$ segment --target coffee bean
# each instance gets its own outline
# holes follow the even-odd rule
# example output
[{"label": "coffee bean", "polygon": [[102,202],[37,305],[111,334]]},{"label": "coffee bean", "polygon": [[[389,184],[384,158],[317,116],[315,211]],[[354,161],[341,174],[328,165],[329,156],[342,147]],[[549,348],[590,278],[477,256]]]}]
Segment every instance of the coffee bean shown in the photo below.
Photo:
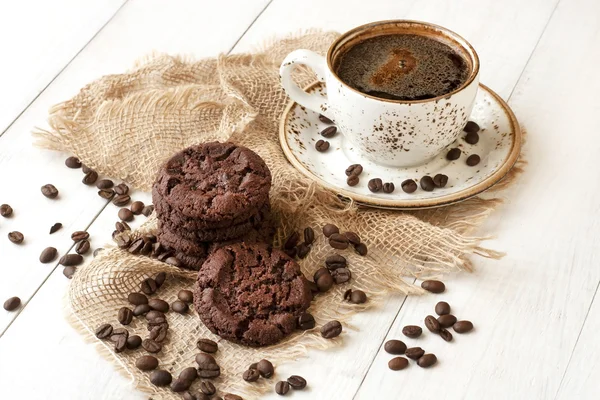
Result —
[{"label": "coffee bean", "polygon": [[349,245],[349,241],[348,240],[344,235],[338,233],[334,233],[329,236],[329,245],[334,248],[340,250],[347,249]]},{"label": "coffee bean", "polygon": [[193,382],[197,377],[197,372],[196,368],[192,367],[188,367],[183,369],[180,373],[178,377],[180,379],[191,381]]},{"label": "coffee bean", "polygon": [[7,218],[11,216],[13,212],[13,210],[11,206],[7,204],[3,204],[1,205],[0,206],[0,216]]},{"label": "coffee bean", "polygon": [[130,231],[131,229],[127,223],[122,221],[120,221],[115,223],[115,227],[118,232],[121,233],[125,231]]},{"label": "coffee bean", "polygon": [[310,247],[305,244],[306,243],[302,243],[297,246],[297,254],[298,258],[303,259],[307,256],[310,251]]},{"label": "coffee bean", "polygon": [[383,184],[381,179],[379,178],[375,178],[368,181],[368,188],[371,192],[376,193],[382,190]]},{"label": "coffee bean", "polygon": [[480,162],[480,156],[476,154],[472,154],[467,158],[466,163],[469,166],[475,166],[479,164]]},{"label": "coffee bean", "polygon": [[345,171],[346,176],[358,176],[363,172],[363,168],[362,165],[358,164],[353,164],[349,166]]},{"label": "coffee bean", "polygon": [[143,371],[146,371],[153,370],[158,366],[159,362],[157,358],[153,356],[149,355],[145,355],[140,357],[136,360],[135,364],[137,368]]},{"label": "coffee bean", "polygon": [[265,359],[261,359],[257,364],[256,369],[259,371],[260,375],[266,378],[270,378],[274,373],[274,368],[273,364],[269,361]]},{"label": "coffee bean", "polygon": [[323,337],[327,339],[335,338],[336,337],[340,335],[342,331],[342,326],[340,322],[335,320],[329,322],[322,326],[320,331],[322,336]]},{"label": "coffee bean", "polygon": [[216,362],[213,356],[209,354],[203,353],[199,353],[195,356],[195,360],[200,366],[205,365],[212,364],[216,364]]},{"label": "coffee bean", "polygon": [[325,268],[320,268],[314,273],[313,279],[317,286],[319,292],[325,292],[329,290],[333,286],[334,280],[330,272]]},{"label": "coffee bean", "polygon": [[248,382],[253,382],[257,381],[260,376],[260,373],[255,369],[247,369],[243,374],[243,379]]},{"label": "coffee bean", "polygon": [[130,208],[131,212],[135,215],[137,215],[141,214],[144,208],[144,203],[140,201],[135,201],[131,204]]},{"label": "coffee bean", "polygon": [[332,224],[325,224],[322,229],[323,233],[326,237],[330,237],[332,234],[339,233],[339,229],[336,225]]},{"label": "coffee bean", "polygon": [[157,289],[157,285],[154,279],[152,278],[148,278],[141,282],[140,288],[143,293],[147,295],[151,295],[155,293]]},{"label": "coffee bean", "polygon": [[327,141],[321,139],[317,141],[315,145],[315,149],[319,152],[324,152],[328,150],[330,146],[330,143]]},{"label": "coffee bean", "polygon": [[159,257],[162,253],[163,249],[162,245],[158,242],[152,245],[152,248],[151,257],[155,258]]},{"label": "coffee bean", "polygon": [[59,264],[65,266],[77,266],[83,263],[83,259],[84,260],[82,256],[78,254],[69,254],[62,256],[59,261]]},{"label": "coffee bean", "polygon": [[434,190],[435,186],[433,179],[429,176],[423,176],[420,181],[420,185],[423,190],[426,191],[430,192]]},{"label": "coffee bean", "polygon": [[101,179],[96,182],[96,187],[99,189],[111,189],[114,185],[113,181],[108,179]]},{"label": "coffee bean", "polygon": [[286,254],[292,259],[296,257],[297,253],[297,248],[293,247],[295,248],[287,249],[285,249],[283,250],[285,254]]},{"label": "coffee bean", "polygon": [[138,335],[135,335],[128,337],[126,341],[126,345],[127,349],[134,350],[140,347],[142,342],[142,338]]},{"label": "coffee bean", "polygon": [[403,342],[399,340],[388,340],[384,345],[384,349],[387,353],[395,355],[399,355],[404,354],[407,349],[407,347],[404,342]]},{"label": "coffee bean", "polygon": [[57,249],[53,247],[48,247],[44,249],[40,255],[39,260],[42,263],[47,263],[51,262],[56,258],[57,254]]},{"label": "coffee bean", "polygon": [[48,198],[53,199],[57,197],[59,192],[55,186],[51,184],[47,184],[41,187],[41,191],[44,196]]},{"label": "coffee bean", "polygon": [[185,391],[189,389],[192,383],[192,381],[187,380],[179,378],[178,378],[171,383],[171,390],[174,392],[181,392]]},{"label": "coffee bean", "polygon": [[319,291],[318,287],[315,282],[309,280],[305,278],[305,281],[310,290],[313,297],[317,294],[319,293]]},{"label": "coffee bean", "polygon": [[356,253],[357,253],[362,256],[363,256],[367,255],[368,251],[367,246],[363,243],[361,243],[355,246],[355,248]]},{"label": "coffee bean", "polygon": [[149,305],[147,304],[140,304],[136,306],[135,307],[133,311],[133,315],[136,316],[144,315],[151,311],[151,309]]},{"label": "coffee bean", "polygon": [[454,315],[450,314],[446,314],[448,315],[443,315],[438,318],[437,320],[441,327],[444,328],[448,328],[452,326],[457,322],[457,318]]},{"label": "coffee bean", "polygon": [[178,299],[186,303],[192,303],[193,301],[193,294],[191,291],[187,290],[180,290],[177,295]]},{"label": "coffee bean", "polygon": [[153,310],[152,310],[146,315],[146,319],[149,321],[152,321],[160,319],[166,319],[165,314],[159,311]]},{"label": "coffee bean", "polygon": [[298,318],[297,323],[297,327],[302,330],[306,330],[311,329],[315,327],[315,320],[313,316],[311,314],[307,313],[302,313]]},{"label": "coffee bean", "polygon": [[131,244],[131,237],[127,234],[121,234],[115,238],[116,243],[119,248],[123,249],[128,248]]},{"label": "coffee bean", "polygon": [[418,365],[423,368],[427,368],[433,366],[437,361],[437,357],[433,354],[425,354],[418,359],[417,362]]},{"label": "coffee bean", "polygon": [[448,176],[447,176],[443,174],[436,174],[433,178],[433,180],[435,187],[440,188],[441,188],[445,187],[448,181]]},{"label": "coffee bean", "polygon": [[108,324],[102,324],[97,328],[95,332],[95,336],[99,339],[105,339],[111,336],[113,332],[113,328],[112,325]]},{"label": "coffee bean", "polygon": [[328,124],[333,124],[333,121],[328,118],[325,116],[321,114],[319,114],[319,117],[318,117],[321,122]]},{"label": "coffee bean", "polygon": [[402,333],[406,336],[410,338],[416,338],[422,335],[422,328],[418,326],[412,325],[407,325],[409,326],[405,326],[402,330]]},{"label": "coffee bean", "polygon": [[154,310],[156,310],[164,313],[168,312],[170,307],[168,303],[166,301],[159,299],[149,299],[148,303],[150,307]]},{"label": "coffee bean", "polygon": [[80,160],[76,157],[73,156],[69,157],[65,160],[65,165],[69,168],[74,169],[81,168],[82,164]]},{"label": "coffee bean", "polygon": [[347,185],[352,187],[357,185],[359,182],[359,177],[355,175],[352,175],[348,177],[346,183],[347,181]]},{"label": "coffee bean", "polygon": [[115,192],[119,195],[125,195],[129,193],[129,187],[124,183],[122,183],[114,187]]},{"label": "coffee bean", "polygon": [[114,349],[116,353],[119,353],[123,351],[127,348],[127,343],[128,337],[124,335],[119,335],[121,336],[118,336],[114,342],[115,342]]},{"label": "coffee bean", "polygon": [[451,161],[459,159],[461,154],[461,150],[458,148],[453,148],[447,153],[446,158],[447,160]]},{"label": "coffee bean", "polygon": [[478,133],[474,132],[470,132],[465,135],[464,140],[468,143],[472,145],[477,144],[479,140],[479,136]]},{"label": "coffee bean", "polygon": [[163,342],[166,338],[168,333],[168,325],[165,320],[165,322],[155,326],[151,326],[150,332],[149,335],[149,339],[153,340],[158,343],[159,343]]},{"label": "coffee bean", "polygon": [[417,360],[425,354],[424,350],[422,348],[418,347],[414,347],[412,348],[408,348],[405,352],[405,356],[411,359],[416,360]]},{"label": "coffee bean", "polygon": [[188,312],[189,308],[188,304],[182,301],[178,300],[174,302],[173,302],[171,306],[172,310],[175,312],[182,314],[184,314]]},{"label": "coffee bean", "polygon": [[58,222],[51,226],[49,234],[52,234],[56,232],[62,228],[62,223]]},{"label": "coffee bean", "polygon": [[342,268],[347,266],[347,260],[342,256],[337,254],[333,254],[335,255],[328,256],[325,261],[326,267],[330,270],[334,270],[338,268]]},{"label": "coffee bean", "polygon": [[97,172],[92,170],[85,174],[84,178],[82,179],[82,183],[89,185],[93,184],[97,181],[98,177],[98,176]]},{"label": "coffee bean", "polygon": [[152,250],[152,245],[154,245],[150,242],[146,242],[142,248],[139,253],[142,255],[148,256],[151,254]]},{"label": "coffee bean", "polygon": [[334,136],[337,132],[337,128],[335,126],[331,126],[326,128],[319,134],[326,138],[330,138]]},{"label": "coffee bean", "polygon": [[89,239],[89,233],[84,231],[77,231],[72,233],[71,238],[74,242],[80,242],[78,241]]},{"label": "coffee bean", "polygon": [[113,198],[112,203],[117,206],[122,207],[126,205],[130,202],[130,196],[125,194],[121,195],[118,195]]},{"label": "coffee bean", "polygon": [[477,133],[480,129],[479,125],[473,121],[468,121],[463,130],[468,133],[474,132],[472,133]]},{"label": "coffee bean", "polygon": [[98,195],[102,198],[106,199],[110,199],[115,195],[114,190],[110,189],[103,189],[98,191]]},{"label": "coffee bean", "polygon": [[303,232],[304,239],[304,243],[307,245],[311,245],[314,241],[315,237],[315,234],[313,228],[309,227],[306,227]]},{"label": "coffee bean", "polygon": [[432,293],[437,293],[435,294],[443,293],[445,290],[445,285],[443,282],[436,280],[426,280],[421,283],[421,287],[426,290]]},{"label": "coffee bean", "polygon": [[336,284],[342,284],[347,282],[350,281],[351,277],[351,273],[349,269],[345,268],[339,268],[332,271],[331,275],[333,279]]},{"label": "coffee bean", "polygon": [[148,298],[143,294],[141,293],[133,292],[128,295],[128,301],[132,304],[138,306],[136,305],[148,304]]},{"label": "coffee bean", "polygon": [[278,395],[284,395],[288,393],[290,389],[290,386],[288,382],[286,381],[278,381],[275,386],[275,390]]},{"label": "coffee bean", "polygon": [[[223,400],[243,400],[243,398],[237,395],[229,393],[230,394],[225,394]],[[211,400],[217,400],[214,396]]]},{"label": "coffee bean", "polygon": [[304,389],[307,385],[307,381],[302,377],[297,375],[291,375],[287,380],[287,381],[292,389],[296,390],[300,390]]},{"label": "coffee bean", "polygon": [[403,181],[401,185],[402,190],[406,193],[412,193],[416,191],[418,187],[416,183],[413,179],[408,179],[404,181]]},{"label": "coffee bean", "polygon": [[142,347],[147,351],[150,353],[157,353],[161,351],[162,349],[162,345],[154,340],[150,339],[144,339],[142,343]]},{"label": "coffee bean", "polygon": [[121,307],[123,308],[119,309],[118,316],[118,321],[123,325],[128,325],[132,322],[133,316],[132,310],[126,307]]},{"label": "coffee bean", "polygon": [[115,342],[120,339],[119,338],[123,336],[126,340],[129,336],[129,332],[127,329],[123,328],[114,328],[112,334],[110,337],[110,340],[114,342]]},{"label": "coffee bean", "polygon": [[286,249],[290,249],[294,247],[295,247],[298,242],[299,238],[299,234],[296,232],[294,232],[290,234],[284,244],[283,248]]},{"label": "coffee bean", "polygon": [[4,302],[3,308],[7,311],[13,311],[17,309],[20,306],[21,302],[20,298],[15,296],[8,299]]},{"label": "coffee bean", "polygon": [[169,385],[172,381],[172,376],[168,371],[164,370],[154,370],[150,375],[150,382],[156,386],[165,386]]},{"label": "coffee bean", "polygon": [[13,243],[17,244],[21,244],[22,243],[24,239],[24,235],[21,232],[15,231],[8,233],[8,239]]},{"label": "coffee bean", "polygon": [[197,341],[197,346],[200,350],[205,352],[208,353],[215,353],[218,349],[218,344],[211,340],[202,338]]},{"label": "coffee bean", "polygon": [[463,321],[459,321],[454,324],[453,328],[455,332],[460,334],[469,332],[473,329],[473,325],[470,321],[464,320]]},{"label": "coffee bean", "polygon": [[214,385],[211,382],[207,381],[202,381],[199,388],[202,393],[206,395],[212,395],[216,393],[216,389]]},{"label": "coffee bean", "polygon": [[443,328],[442,328],[439,333],[440,337],[441,337],[447,342],[449,342],[453,340],[453,336],[452,335],[447,329]]},{"label": "coffee bean", "polygon": [[389,370],[390,369],[396,371],[405,369],[409,364],[408,360],[406,358],[402,357],[393,357],[388,363]]},{"label": "coffee bean", "polygon": [[82,172],[85,174],[91,171],[92,171],[92,169],[88,167],[84,164],[82,164]]},{"label": "coffee bean", "polygon": [[435,312],[440,316],[449,314],[451,310],[450,306],[447,302],[441,301],[442,302],[438,302],[435,307]]},{"label": "coffee bean", "polygon": [[354,232],[348,231],[349,232],[345,232],[344,235],[352,245],[356,245],[355,246],[361,243],[361,239],[360,239],[359,235]]},{"label": "coffee bean", "polygon": [[220,367],[216,364],[204,364],[198,367],[198,376],[201,378],[215,378],[219,376],[220,376]]},{"label": "coffee bean", "polygon": [[151,215],[154,210],[154,205],[146,205],[142,210],[142,214],[147,217]]},{"label": "coffee bean", "polygon": [[87,253],[90,249],[90,242],[87,240],[83,240],[76,245],[75,249],[76,253],[80,254],[82,255]]},{"label": "coffee bean", "polygon": [[76,267],[72,266],[68,266],[63,269],[63,275],[69,279],[73,279],[72,278],[76,271]]},{"label": "coffee bean", "polygon": [[139,238],[134,241],[131,244],[128,248],[127,251],[132,254],[139,254],[145,245],[145,244],[142,238]]},{"label": "coffee bean", "polygon": [[350,302],[354,303],[355,304],[362,304],[366,302],[367,301],[367,297],[365,293],[361,290],[353,290],[350,295]]},{"label": "coffee bean", "polygon": [[129,222],[133,220],[134,219],[134,215],[131,210],[130,210],[127,208],[121,208],[118,213],[118,217],[123,221]]},{"label": "coffee bean", "polygon": [[430,315],[425,318],[424,323],[425,321],[425,325],[428,329],[429,330],[434,333],[438,333],[440,330],[440,325],[438,321],[432,316]]}]

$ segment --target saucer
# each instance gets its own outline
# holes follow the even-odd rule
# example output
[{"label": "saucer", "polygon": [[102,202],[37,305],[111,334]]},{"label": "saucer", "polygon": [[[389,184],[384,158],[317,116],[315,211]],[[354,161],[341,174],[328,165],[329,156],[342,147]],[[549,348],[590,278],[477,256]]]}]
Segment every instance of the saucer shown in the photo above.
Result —
[{"label": "saucer", "polygon": [[[280,123],[280,142],[285,155],[291,164],[305,175],[342,196],[372,207],[398,209],[420,209],[444,206],[465,200],[486,190],[502,179],[514,165],[519,155],[522,138],[518,122],[508,105],[495,93],[480,83],[470,120],[476,122],[480,127],[478,144],[472,145],[464,141],[464,132],[448,148],[460,147],[462,154],[458,160],[450,161],[446,159],[446,151],[424,164],[413,167],[390,167],[377,164],[360,155],[340,131],[329,140],[318,134],[329,125],[320,121],[317,114],[291,101],[286,108]],[[449,176],[447,186],[428,192],[419,187],[414,193],[405,193],[401,188],[401,183],[407,179],[415,179],[418,185],[421,177],[428,175],[432,177],[439,173]],[[394,182],[395,190],[391,193],[372,193],[367,186],[369,179],[380,178],[384,182]],[[352,187],[346,184],[345,169],[352,164],[361,164],[363,168],[359,183]],[[324,96],[327,91],[321,82],[315,82],[304,89],[309,93],[316,91]],[[327,140],[331,145],[326,152],[317,152],[314,144],[320,139]],[[470,154],[478,154],[482,159],[477,166],[468,166],[465,161]]]}]

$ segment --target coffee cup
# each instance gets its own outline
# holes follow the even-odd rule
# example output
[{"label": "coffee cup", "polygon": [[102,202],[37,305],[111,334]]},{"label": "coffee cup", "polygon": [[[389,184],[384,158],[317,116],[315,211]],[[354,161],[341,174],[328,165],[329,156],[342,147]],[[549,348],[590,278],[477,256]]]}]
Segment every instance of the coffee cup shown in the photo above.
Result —
[{"label": "coffee cup", "polygon": [[[334,121],[338,129],[361,155],[378,164],[395,167],[407,167],[423,164],[438,155],[455,141],[467,122],[473,106],[478,87],[479,75],[479,59],[473,47],[459,35],[443,27],[424,22],[405,20],[391,20],[370,23],[353,29],[343,34],[332,43],[325,57],[308,50],[296,50],[286,57],[280,67],[281,84],[290,98],[299,104]],[[374,84],[384,82],[387,78],[393,85],[406,85],[418,94],[413,97],[402,97],[398,94],[381,93],[354,87],[340,78],[339,72],[345,57],[349,57],[351,49],[358,45],[365,46],[378,38],[398,34],[399,41],[409,38],[412,51],[401,44],[390,43],[390,53],[382,55],[388,57],[369,71],[370,65],[362,66],[358,78]],[[418,95],[419,85],[407,85],[396,77],[412,77],[405,71],[420,72],[420,82],[435,82],[440,76],[428,77],[426,70],[417,69],[436,58],[417,54],[423,52],[418,41],[431,39],[448,47],[450,51],[459,56],[460,73],[464,73],[462,81],[445,79],[439,82],[452,81],[447,87],[447,92]],[[294,82],[291,75],[297,64],[311,68],[319,80],[325,84],[327,95],[306,92]],[[451,68],[441,69],[442,75]]]}]

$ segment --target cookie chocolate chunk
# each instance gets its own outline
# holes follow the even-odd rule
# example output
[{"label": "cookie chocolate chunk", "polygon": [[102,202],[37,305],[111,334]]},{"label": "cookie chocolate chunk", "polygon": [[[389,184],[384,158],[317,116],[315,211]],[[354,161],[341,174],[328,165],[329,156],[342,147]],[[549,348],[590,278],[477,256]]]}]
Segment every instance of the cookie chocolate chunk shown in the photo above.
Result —
[{"label": "cookie chocolate chunk", "polygon": [[281,251],[264,244],[250,244],[240,243],[223,247],[210,254],[199,272],[195,288],[195,308],[203,322],[212,332],[228,340],[251,346],[266,346],[277,342],[295,330],[297,318],[310,306],[312,295],[308,284],[297,263]]}]

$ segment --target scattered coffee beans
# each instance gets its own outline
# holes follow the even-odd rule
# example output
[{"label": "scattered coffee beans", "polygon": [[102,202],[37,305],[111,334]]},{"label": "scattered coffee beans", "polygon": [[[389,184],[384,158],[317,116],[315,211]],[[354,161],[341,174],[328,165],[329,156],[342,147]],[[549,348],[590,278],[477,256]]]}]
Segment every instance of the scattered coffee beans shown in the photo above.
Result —
[{"label": "scattered coffee beans", "polygon": [[184,314],[188,312],[189,308],[188,304],[182,301],[178,300],[174,302],[173,302],[171,306],[172,310],[180,314]]},{"label": "scattered coffee beans", "polygon": [[362,256],[363,256],[367,255],[368,251],[367,246],[363,243],[361,243],[355,246],[355,248],[356,253],[357,253]]},{"label": "scattered coffee beans", "polygon": [[135,363],[136,367],[141,370],[144,371],[154,370],[158,365],[159,363],[157,358],[153,356],[149,355],[145,355],[138,358]]},{"label": "scattered coffee beans", "polygon": [[358,164],[353,164],[349,166],[345,171],[346,176],[358,176],[363,172],[363,168],[362,165]]},{"label": "scattered coffee beans", "polygon": [[278,395],[284,395],[288,393],[290,389],[290,386],[288,382],[286,381],[278,381],[275,386],[275,390]]},{"label": "scattered coffee beans", "polygon": [[463,130],[468,133],[477,133],[480,129],[479,125],[473,121],[468,121]]},{"label": "scattered coffee beans", "polygon": [[165,386],[169,385],[172,381],[172,376],[168,371],[164,370],[154,370],[150,375],[150,382],[156,386]]},{"label": "scattered coffee beans", "polygon": [[214,364],[205,364],[199,365],[198,372],[198,376],[201,378],[215,378],[219,376],[220,376],[220,368],[217,364],[213,363]]},{"label": "scattered coffee beans", "polygon": [[311,245],[314,241],[315,237],[315,234],[313,228],[309,227],[306,227],[303,232],[304,239],[304,243],[307,245]]},{"label": "scattered coffee beans", "polygon": [[121,208],[118,213],[118,217],[123,221],[129,222],[133,220],[134,219],[134,215],[131,210],[130,210],[127,208]]},{"label": "scattered coffee beans", "polygon": [[138,335],[132,335],[134,336],[129,336],[126,341],[126,345],[127,349],[134,350],[140,347],[142,343],[142,338]]},{"label": "scattered coffee beans", "polygon": [[71,239],[75,242],[80,242],[78,241],[89,239],[89,233],[84,231],[77,231],[73,233],[72,232]]},{"label": "scattered coffee beans", "polygon": [[62,228],[62,223],[58,222],[53,225],[52,226],[49,233],[52,234],[56,232]]},{"label": "scattered coffee beans", "polygon": [[418,187],[416,182],[412,179],[408,179],[404,181],[403,181],[401,185],[402,190],[406,193],[412,193],[416,191]]},{"label": "scattered coffee beans", "polygon": [[302,243],[297,246],[297,254],[298,258],[303,259],[307,256],[310,251],[310,247],[305,244],[306,243]]},{"label": "scattered coffee beans", "polygon": [[339,268],[332,271],[331,270],[331,275],[333,279],[336,284],[342,284],[348,282],[351,278],[351,273],[349,269],[345,268]]},{"label": "scattered coffee beans", "polygon": [[161,299],[149,299],[148,303],[150,307],[154,310],[159,311],[164,313],[168,312],[170,307],[169,304],[165,301]]},{"label": "scattered coffee beans", "polygon": [[334,248],[336,249],[343,250],[348,248],[349,244],[349,243],[348,239],[343,235],[338,233],[334,233],[329,236],[329,245]]},{"label": "scattered coffee beans", "polygon": [[291,375],[287,380],[287,381],[292,389],[297,390],[301,390],[305,388],[307,384],[307,382],[303,377],[296,375]]},{"label": "scattered coffee beans", "polygon": [[404,354],[407,349],[407,347],[404,342],[403,342],[399,340],[388,340],[384,345],[384,349],[387,353],[395,355],[399,355]]},{"label": "scattered coffee beans", "polygon": [[320,268],[314,273],[313,279],[317,286],[319,292],[325,292],[329,290],[333,286],[334,280],[331,274],[327,268]]},{"label": "scattered coffee beans", "polygon": [[183,369],[180,373],[178,377],[180,379],[186,380],[193,381],[198,378],[197,377],[197,372],[196,368],[192,367],[188,367]]},{"label": "scattered coffee beans", "polygon": [[469,166],[475,166],[479,164],[480,162],[480,156],[476,154],[472,154],[467,158],[466,163]]},{"label": "scattered coffee beans", "polygon": [[68,266],[63,269],[63,275],[67,278],[71,280],[76,271],[76,267],[72,266]]},{"label": "scattered coffee beans", "polygon": [[421,283],[421,287],[426,290],[432,293],[437,293],[435,294],[443,293],[445,290],[445,286],[443,282],[436,280],[426,280]]},{"label": "scattered coffee beans", "polygon": [[98,175],[96,171],[90,170],[92,171],[87,172],[82,180],[82,183],[89,185],[93,184],[97,181],[98,177]]},{"label": "scattered coffee beans", "polygon": [[335,254],[327,257],[325,262],[326,266],[329,270],[334,270],[338,268],[342,268],[347,266],[347,261],[345,257]]},{"label": "scattered coffee beans", "polygon": [[420,185],[423,190],[426,191],[430,192],[434,190],[435,186],[433,179],[429,176],[423,176],[420,181]]},{"label": "scattered coffee beans", "polygon": [[451,161],[459,159],[461,154],[461,150],[458,148],[453,148],[447,153],[446,158],[447,160]]},{"label": "scattered coffee beans", "polygon": [[418,326],[412,325],[407,325],[409,326],[405,326],[402,330],[402,333],[406,336],[410,338],[418,338],[422,333],[422,328]]},{"label": "scattered coffee beans", "polygon": [[11,216],[13,212],[13,210],[11,206],[7,204],[3,204],[1,205],[0,206],[0,216],[7,218]]},{"label": "scattered coffee beans", "polygon": [[383,186],[382,180],[379,178],[375,178],[368,181],[368,188],[371,192],[376,193],[382,190]]},{"label": "scattered coffee beans", "polygon": [[468,143],[473,145],[478,143],[479,139],[479,137],[478,133],[474,132],[470,132],[465,135],[464,140]]},{"label": "scattered coffee beans", "polygon": [[322,229],[323,233],[326,237],[330,237],[333,234],[339,233],[339,229],[336,225],[332,224],[325,224]]},{"label": "scattered coffee beans", "polygon": [[260,375],[266,378],[270,378],[274,373],[274,368],[273,364],[269,361],[265,359],[261,359],[257,364],[256,369],[259,371]]},{"label": "scattered coffee beans", "polygon": [[247,369],[243,374],[243,379],[248,382],[253,382],[257,381],[260,376],[260,374],[257,369]]},{"label": "scattered coffee beans", "polygon": [[15,231],[8,233],[8,239],[13,243],[17,244],[21,244],[22,243],[24,239],[24,235],[21,232]]},{"label": "scattered coffee beans", "polygon": [[453,340],[453,336],[452,335],[447,329],[443,328],[441,328],[439,334],[441,338],[448,342],[449,342]]},{"label": "scattered coffee beans", "polygon": [[428,329],[429,330],[434,333],[438,333],[440,330],[440,325],[438,321],[432,316],[430,315],[425,318],[424,323],[425,321],[425,325]]},{"label": "scattered coffee beans", "polygon": [[125,194],[121,195],[118,195],[113,198],[112,203],[117,206],[122,207],[126,205],[130,202],[130,196]]},{"label": "scattered coffee beans", "polygon": [[211,382],[207,381],[202,381],[200,385],[200,389],[203,394],[208,395],[212,395],[216,393],[216,389],[214,385]]},{"label": "scattered coffee beans", "polygon": [[395,187],[393,183],[391,182],[387,182],[389,183],[384,183],[382,189],[384,193],[393,193],[395,189]]},{"label": "scattered coffee beans", "polygon": [[352,175],[348,177],[346,183],[347,181],[347,185],[353,187],[351,186],[356,186],[359,182],[359,177],[355,175]]},{"label": "scattered coffee beans", "polygon": [[185,391],[189,389],[192,383],[192,381],[185,380],[180,378],[176,378],[171,384],[171,390],[174,392],[181,392]]},{"label": "scattered coffee beans", "polygon": [[366,302],[367,300],[367,295],[361,290],[354,290],[348,289],[352,292],[348,295],[348,299],[351,303],[358,304],[362,304]]},{"label": "scattered coffee beans", "polygon": [[436,188],[441,188],[445,187],[448,181],[448,176],[447,176],[443,174],[436,174],[433,178],[433,182]]},{"label": "scattered coffee beans", "polygon": [[131,204],[130,209],[130,210],[134,215],[138,215],[141,214],[144,208],[144,203],[140,201],[135,201]]},{"label": "scattered coffee beans", "polygon": [[450,314],[446,314],[448,315],[443,315],[438,318],[437,320],[441,327],[444,328],[448,328],[452,326],[457,322],[457,318],[454,315]]},{"label": "scattered coffee beans", "polygon": [[59,264],[65,266],[75,266],[79,265],[84,262],[83,261],[83,257],[81,255],[77,254],[69,254],[62,256],[59,261]]},{"label": "scattered coffee beans", "polygon": [[414,347],[412,348],[408,348],[405,352],[405,356],[411,359],[416,360],[417,360],[425,354],[424,350],[422,348],[418,347]]},{"label": "scattered coffee beans", "polygon": [[425,354],[418,359],[417,362],[418,365],[423,368],[427,368],[433,366],[437,361],[437,357],[433,354]]},{"label": "scattered coffee beans", "polygon": [[327,323],[321,327],[321,334],[323,338],[329,339],[334,338],[340,335],[342,331],[342,326],[340,322],[335,320]]},{"label": "scattered coffee beans", "polygon": [[297,327],[302,330],[306,330],[311,329],[315,327],[315,320],[314,318],[311,314],[307,313],[303,313],[298,317],[297,326]]},{"label": "scattered coffee beans", "polygon": [[464,320],[463,321],[459,321],[454,324],[453,328],[455,332],[460,334],[469,332],[473,329],[473,325],[470,321]]},{"label": "scattered coffee beans", "polygon": [[82,240],[76,245],[75,249],[76,253],[80,254],[82,255],[87,253],[90,249],[90,242],[87,240]]},{"label": "scattered coffee beans", "polygon": [[149,305],[147,304],[140,304],[134,307],[133,314],[135,316],[145,315],[151,311],[151,309]]},{"label": "scattered coffee beans", "polygon": [[406,358],[402,357],[396,357],[391,359],[388,363],[388,367],[392,370],[396,371],[405,369],[409,364],[408,360]]},{"label": "scattered coffee beans", "polygon": [[143,293],[147,295],[151,295],[155,293],[158,287],[157,286],[156,281],[152,278],[148,278],[141,282],[140,288]]},{"label": "scattered coffee beans", "polygon": [[142,211],[142,214],[147,217],[151,215],[154,210],[154,205],[148,205],[144,207]]},{"label": "scattered coffee beans", "polygon": [[117,193],[119,195],[125,195],[129,193],[129,187],[124,183],[122,183],[114,187],[115,193]]},{"label": "scattered coffee beans", "polygon": [[44,196],[48,198],[53,199],[57,197],[59,192],[58,191],[54,185],[50,184],[47,184],[41,187],[41,191]]},{"label": "scattered coffee beans", "polygon": [[323,137],[327,138],[331,138],[335,136],[337,132],[337,128],[335,126],[331,126],[326,128],[320,133]]},{"label": "scattered coffee beans", "polygon": [[101,179],[96,182],[96,187],[99,189],[111,189],[114,185],[113,181],[109,179]]},{"label": "scattered coffee beans", "polygon": [[451,310],[450,306],[447,302],[441,301],[442,302],[438,302],[435,307],[435,312],[440,316],[449,314]]},{"label": "scattered coffee beans", "polygon": [[218,349],[218,344],[215,342],[209,339],[204,339],[202,338],[197,341],[197,346],[200,350],[205,352],[208,353],[215,353]]},{"label": "scattered coffee beans", "polygon": [[98,195],[103,198],[106,199],[111,199],[114,195],[114,190],[110,189],[103,189],[98,191]]},{"label": "scattered coffee beans", "polygon": [[127,329],[123,328],[115,328],[117,329],[113,329],[112,335],[110,336],[110,340],[114,342],[115,342],[122,336],[126,337],[127,339],[129,335],[129,331]]},{"label": "scattered coffee beans", "polygon": [[78,158],[73,156],[69,157],[65,160],[65,165],[69,168],[74,169],[81,168],[82,164]]},{"label": "scattered coffee beans", "polygon": [[133,315],[132,310],[126,307],[121,307],[123,308],[119,309],[118,316],[118,321],[123,325],[128,325],[132,322],[133,318]]},{"label": "scattered coffee beans", "polygon": [[146,339],[142,341],[142,346],[147,352],[152,353],[157,353],[161,351],[162,349],[162,345],[156,341],[152,339]]},{"label": "scattered coffee beans", "polygon": [[195,361],[197,362],[199,366],[211,364],[216,364],[216,362],[213,356],[209,354],[203,353],[198,353],[195,357]]},{"label": "scattered coffee beans", "polygon": [[3,307],[6,311],[13,311],[17,309],[20,306],[21,302],[20,298],[15,296],[8,299],[4,302]]},{"label": "scattered coffee beans", "polygon": [[42,263],[49,263],[53,261],[56,258],[57,254],[57,249],[53,247],[46,247],[48,248],[44,249],[40,255],[39,260]]},{"label": "scattered coffee beans", "polygon": [[[123,351],[127,348],[127,344],[128,336],[124,335],[120,335],[115,338],[114,342],[115,342],[114,348],[116,353],[119,353]],[[112,336],[111,339],[112,341]]]},{"label": "scattered coffee beans", "polygon": [[315,149],[320,152],[324,152],[328,150],[330,146],[330,143],[327,141],[321,139],[317,141],[315,145]]},{"label": "scattered coffee beans", "polygon": [[333,121],[326,117],[326,116],[319,114],[319,117],[318,117],[321,122],[328,124],[333,124]]},{"label": "scattered coffee beans", "polygon": [[345,232],[344,235],[352,245],[357,245],[361,243],[361,240],[359,236],[355,232],[347,231],[349,232]]},{"label": "scattered coffee beans", "polygon": [[102,324],[97,328],[95,332],[95,336],[99,339],[103,339],[107,338],[111,336],[113,332],[113,328],[112,325],[108,324]]},{"label": "scattered coffee beans", "polygon": [[132,304],[138,306],[136,305],[148,304],[148,299],[145,294],[134,292],[133,292],[128,295],[128,301]]}]

